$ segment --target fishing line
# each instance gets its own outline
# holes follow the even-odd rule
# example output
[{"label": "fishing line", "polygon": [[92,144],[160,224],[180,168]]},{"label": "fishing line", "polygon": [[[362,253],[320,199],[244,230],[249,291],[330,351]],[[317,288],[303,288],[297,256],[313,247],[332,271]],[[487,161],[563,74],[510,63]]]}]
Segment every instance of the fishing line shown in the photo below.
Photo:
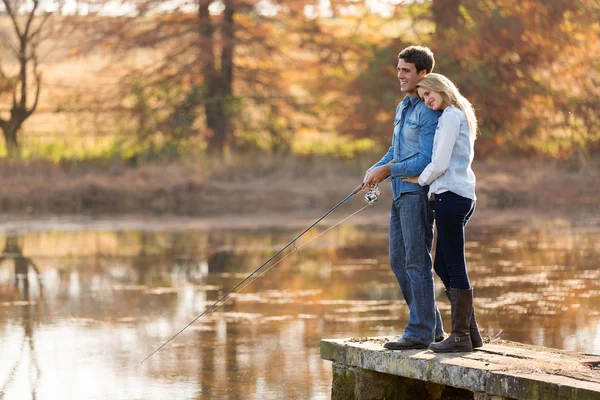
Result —
[{"label": "fishing line", "polygon": [[370,206],[368,203],[367,205],[350,215],[335,224],[304,243],[302,245],[295,248],[281,259],[266,269],[259,275],[255,277],[250,281],[248,282],[238,290],[209,312],[211,313],[231,299],[235,297],[234,295],[242,291],[246,287],[257,279],[261,277],[265,274],[271,269],[280,263],[288,257],[312,241],[323,235],[340,224],[357,214],[366,208]]},{"label": "fishing line", "polygon": [[[352,192],[306,229],[295,238],[266,261],[243,280],[231,289],[202,313],[144,359],[140,364],[142,364],[149,358],[177,337],[186,329],[203,316],[214,311],[218,307],[229,299],[231,294],[235,292],[240,286],[245,287],[273,267],[278,264],[298,249],[320,236],[341,223],[374,203],[380,194],[379,190],[375,188],[368,192],[365,196],[366,205],[356,212],[352,214],[315,237],[309,240],[299,247],[296,245],[296,241],[330,214],[357,193],[364,187],[362,183]],[[285,250],[293,244],[295,248],[280,260],[258,276],[253,278],[254,275],[258,272],[266,265]]]}]

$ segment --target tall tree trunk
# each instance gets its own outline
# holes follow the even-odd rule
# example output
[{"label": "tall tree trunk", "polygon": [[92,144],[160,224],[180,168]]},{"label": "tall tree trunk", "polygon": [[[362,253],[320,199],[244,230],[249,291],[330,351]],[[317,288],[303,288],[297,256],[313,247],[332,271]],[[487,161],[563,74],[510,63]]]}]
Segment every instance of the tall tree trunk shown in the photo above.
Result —
[{"label": "tall tree trunk", "polygon": [[223,38],[221,58],[221,74],[223,85],[223,94],[227,96],[232,96],[233,68],[234,36],[235,32],[234,19],[234,0],[224,0],[225,7],[224,14],[224,18],[222,28],[222,36]]},{"label": "tall tree trunk", "polygon": [[20,158],[20,146],[18,140],[18,133],[19,127],[9,121],[10,122],[1,125],[5,141],[7,153],[8,158]]},{"label": "tall tree trunk", "polygon": [[201,71],[204,81],[206,90],[205,95],[205,110],[207,126],[212,135],[209,141],[218,134],[219,108],[217,102],[217,96],[218,78],[216,71],[214,48],[214,28],[210,18],[209,7],[211,0],[199,0],[199,23],[200,49]]},{"label": "tall tree trunk", "polygon": [[234,0],[224,0],[225,8],[223,14],[223,20],[221,28],[221,38],[222,42],[220,62],[217,66],[215,51],[215,29],[211,20],[208,8],[211,0],[200,0],[199,17],[202,59],[203,61],[202,69],[206,90],[206,101],[205,108],[207,127],[210,131],[211,135],[208,140],[208,152],[220,154],[230,144],[233,133],[233,129],[229,107],[229,101],[232,95],[233,69],[234,35],[235,30],[234,21]]}]

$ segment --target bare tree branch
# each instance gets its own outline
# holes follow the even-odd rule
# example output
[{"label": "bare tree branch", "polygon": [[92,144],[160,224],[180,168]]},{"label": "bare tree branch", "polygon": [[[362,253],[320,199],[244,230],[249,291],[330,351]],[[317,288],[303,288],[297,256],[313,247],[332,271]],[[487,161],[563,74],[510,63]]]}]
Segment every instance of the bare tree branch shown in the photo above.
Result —
[{"label": "bare tree branch", "polygon": [[4,33],[0,33],[0,39],[4,45],[8,48],[15,57],[18,57],[19,51],[12,42],[8,36]]},{"label": "bare tree branch", "polygon": [[13,10],[12,6],[8,0],[2,0],[3,3],[6,9],[7,14],[9,15],[13,23],[13,25],[18,36],[20,37],[22,36],[18,23],[16,19],[16,12],[14,11]]},{"label": "bare tree branch", "polygon": [[29,30],[33,21],[35,14],[36,11],[39,5],[39,0],[33,0],[34,7],[33,8],[30,12],[25,26],[25,30],[23,33],[22,37],[27,38],[29,37]]}]

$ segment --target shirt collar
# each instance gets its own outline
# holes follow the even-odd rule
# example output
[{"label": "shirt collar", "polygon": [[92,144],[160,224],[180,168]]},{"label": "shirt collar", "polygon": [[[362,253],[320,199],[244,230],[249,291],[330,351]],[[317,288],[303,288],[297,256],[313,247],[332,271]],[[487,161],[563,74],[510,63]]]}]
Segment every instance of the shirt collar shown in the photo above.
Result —
[{"label": "shirt collar", "polygon": [[403,106],[407,106],[409,103],[411,106],[415,106],[418,102],[422,101],[421,100],[418,95],[413,95],[415,96],[409,97],[407,94],[403,100],[402,99]]},{"label": "shirt collar", "polygon": [[408,98],[412,106],[416,105],[418,102],[422,101],[421,100],[418,95],[415,94],[414,96]]}]

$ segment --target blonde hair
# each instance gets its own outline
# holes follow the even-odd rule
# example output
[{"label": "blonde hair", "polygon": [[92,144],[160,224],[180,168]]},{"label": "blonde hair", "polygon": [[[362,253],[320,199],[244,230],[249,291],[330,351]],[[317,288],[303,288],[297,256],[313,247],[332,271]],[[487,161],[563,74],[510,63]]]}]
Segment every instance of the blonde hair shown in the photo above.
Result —
[{"label": "blonde hair", "polygon": [[443,75],[435,73],[430,73],[420,79],[417,85],[417,90],[419,87],[440,93],[445,105],[450,106],[455,106],[462,110],[465,115],[468,124],[470,135],[475,139],[477,135],[478,127],[476,116],[472,105],[459,91],[452,81]]}]

